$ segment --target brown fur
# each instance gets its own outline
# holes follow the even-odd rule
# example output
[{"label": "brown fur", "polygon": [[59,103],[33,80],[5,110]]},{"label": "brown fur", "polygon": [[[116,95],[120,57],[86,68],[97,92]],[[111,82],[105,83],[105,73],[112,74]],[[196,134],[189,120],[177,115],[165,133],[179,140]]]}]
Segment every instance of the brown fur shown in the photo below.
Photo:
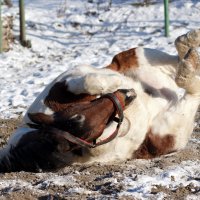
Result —
[{"label": "brown fur", "polygon": [[114,56],[114,57],[110,65],[107,66],[107,68],[117,71],[121,73],[125,73],[127,71],[131,68],[135,68],[139,67],[136,54],[136,48],[131,48],[133,49],[130,49],[126,51],[124,51]]},{"label": "brown fur", "polygon": [[95,95],[91,95],[85,94],[76,95],[68,91],[65,83],[64,81],[62,82],[58,82],[54,84],[46,97],[44,101],[45,105],[50,108],[54,111],[56,112],[64,110],[69,106],[76,103],[92,101],[92,100],[96,99],[96,97]]},{"label": "brown fur", "polygon": [[172,148],[174,147],[174,143],[175,141],[173,136],[169,134],[166,134],[166,135],[162,137],[158,135],[153,134],[150,129],[150,131],[147,134],[145,139],[138,149],[134,153],[134,158],[143,159],[149,159],[172,152]]}]

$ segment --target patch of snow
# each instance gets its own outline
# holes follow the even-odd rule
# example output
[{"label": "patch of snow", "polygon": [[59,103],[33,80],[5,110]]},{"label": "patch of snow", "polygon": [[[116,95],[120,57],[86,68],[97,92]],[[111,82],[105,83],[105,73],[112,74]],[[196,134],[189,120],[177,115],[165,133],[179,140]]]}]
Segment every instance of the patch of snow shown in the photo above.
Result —
[{"label": "patch of snow", "polygon": [[[125,177],[123,182],[127,189],[119,195],[132,196],[139,198],[147,198],[153,196],[155,196],[155,194],[151,194],[152,189],[156,186],[166,186],[164,187],[171,189],[169,190],[174,190],[179,187],[182,186],[186,186],[193,183],[194,187],[200,187],[200,182],[196,180],[195,181],[195,177],[199,177],[200,176],[200,172],[199,168],[200,164],[200,161],[183,161],[180,165],[171,167],[169,167],[166,171],[160,170],[157,171],[154,176],[144,175],[137,175],[137,179],[136,180],[129,177]],[[156,195],[156,199],[161,199],[163,198],[163,194],[159,193],[157,194]]]},{"label": "patch of snow", "polygon": [[46,180],[45,181],[46,184],[48,184],[52,183],[56,185],[63,186],[72,185],[76,185],[76,178],[75,180],[74,176],[69,175],[67,176],[54,176]]},{"label": "patch of snow", "polygon": [[41,194],[45,193],[44,192],[40,190],[35,187],[32,186],[31,183],[25,181],[19,180],[18,180],[16,176],[16,180],[11,180],[13,179],[9,180],[10,179],[6,180],[0,180],[0,190],[8,193],[16,191],[22,188],[26,188],[31,190],[35,192],[36,193]]}]

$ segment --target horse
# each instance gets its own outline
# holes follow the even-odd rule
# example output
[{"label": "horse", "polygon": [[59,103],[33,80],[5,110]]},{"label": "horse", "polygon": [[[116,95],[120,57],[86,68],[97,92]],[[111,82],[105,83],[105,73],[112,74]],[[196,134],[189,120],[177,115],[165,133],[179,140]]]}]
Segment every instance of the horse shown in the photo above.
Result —
[{"label": "horse", "polygon": [[[109,115],[109,123],[106,123],[102,129],[93,140],[95,140],[94,144],[90,146],[78,144],[77,148],[66,152],[60,157],[52,156],[48,156],[48,149],[50,145],[35,145],[30,146],[28,151],[37,153],[43,150],[47,159],[37,168],[46,170],[45,165],[56,159],[62,161],[62,167],[66,166],[73,163],[113,162],[118,161],[122,162],[128,159],[150,159],[183,149],[186,145],[193,131],[195,115],[200,102],[200,71],[199,56],[196,48],[200,46],[200,29],[196,29],[178,37],[175,41],[175,46],[177,50],[177,55],[173,55],[154,49],[142,47],[137,47],[121,52],[114,56],[110,64],[102,68],[95,68],[91,66],[82,65],[69,69],[52,81],[39,95],[27,111],[24,117],[21,125],[10,138],[7,147],[0,154],[4,158],[18,146],[23,137],[28,138],[25,142],[35,141],[31,134],[35,131],[46,131],[53,132],[48,144],[52,142],[51,137],[59,137],[67,130],[60,130],[58,120],[52,120],[53,116],[58,116],[64,120],[66,116],[65,114],[57,114],[67,111],[68,107],[72,105],[87,101],[91,102],[95,99],[100,98],[107,94],[113,94],[119,90],[134,90],[136,98],[123,110],[124,120],[114,120],[113,113]],[[94,146],[104,140],[111,134],[116,131],[116,127],[117,121],[120,121],[120,126],[115,137],[101,145]],[[61,146],[69,149],[68,140],[56,139],[61,143],[66,144]],[[74,114],[75,119],[78,116],[79,121],[84,121],[84,117]],[[34,170],[30,167],[22,170]],[[55,168],[61,168],[57,164]],[[8,163],[13,161],[11,158]],[[80,132],[78,128],[76,132]],[[25,158],[24,162],[28,162]]]}]

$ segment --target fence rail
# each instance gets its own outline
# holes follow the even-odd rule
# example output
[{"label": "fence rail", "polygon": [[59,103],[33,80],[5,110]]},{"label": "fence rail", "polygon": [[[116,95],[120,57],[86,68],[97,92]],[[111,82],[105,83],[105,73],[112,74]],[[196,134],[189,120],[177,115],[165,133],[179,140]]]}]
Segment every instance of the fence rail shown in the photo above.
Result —
[{"label": "fence rail", "polygon": [[169,35],[169,4],[168,0],[164,0],[164,9],[165,23],[165,36],[168,37]]}]

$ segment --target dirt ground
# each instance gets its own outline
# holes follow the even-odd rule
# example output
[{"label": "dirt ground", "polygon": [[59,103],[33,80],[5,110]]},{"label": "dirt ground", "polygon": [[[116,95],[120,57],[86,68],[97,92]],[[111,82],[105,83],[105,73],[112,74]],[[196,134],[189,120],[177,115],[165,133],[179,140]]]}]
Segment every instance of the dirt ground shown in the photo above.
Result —
[{"label": "dirt ground", "polygon": [[[198,139],[200,142],[200,125],[197,123],[194,133],[189,143],[185,149],[176,153],[175,153],[151,160],[130,160],[123,163],[107,164],[101,164],[97,163],[92,165],[75,165],[67,167],[57,172],[51,173],[29,173],[25,172],[0,174],[0,180],[5,184],[3,188],[0,189],[0,200],[10,200],[8,199],[21,200],[25,199],[30,200],[38,199],[40,200],[75,199],[138,199],[133,196],[124,196],[122,195],[118,196],[119,193],[125,190],[125,187],[122,180],[124,176],[132,177],[133,180],[137,180],[137,174],[146,174],[150,176],[155,173],[154,168],[158,168],[163,170],[170,166],[177,166],[183,161],[191,160],[194,161],[200,160],[200,149],[199,142],[196,143],[194,139]],[[168,188],[163,186],[157,185],[152,189],[151,193],[155,195],[161,192],[168,195],[163,199],[168,200],[177,199],[185,199],[189,195],[200,196],[200,188],[196,187],[192,184],[185,186],[181,186],[174,190]],[[13,119],[11,120],[0,120],[0,147],[2,147],[6,142],[10,133],[12,133],[19,123],[20,119]],[[77,188],[85,189],[83,193],[77,192]],[[65,179],[67,176],[67,183],[63,184],[61,178]],[[198,176],[193,178],[200,182],[200,177]],[[197,119],[200,123],[200,114],[198,112]],[[55,184],[57,177],[59,183]],[[156,198],[147,198],[151,200]],[[73,180],[75,176],[76,180]]]}]

